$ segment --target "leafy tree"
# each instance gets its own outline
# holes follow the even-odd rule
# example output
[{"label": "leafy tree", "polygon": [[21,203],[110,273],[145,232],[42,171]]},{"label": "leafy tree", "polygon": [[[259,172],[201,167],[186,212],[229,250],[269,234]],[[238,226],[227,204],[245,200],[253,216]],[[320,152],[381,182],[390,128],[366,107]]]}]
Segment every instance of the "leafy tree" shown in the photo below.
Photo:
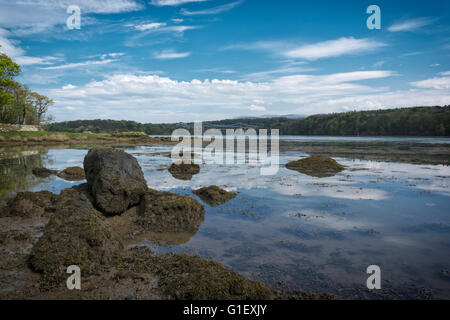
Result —
[{"label": "leafy tree", "polygon": [[20,66],[14,62],[5,53],[0,53],[0,119],[3,120],[3,117],[7,117],[11,116],[10,113],[11,110],[8,110],[8,104],[12,102],[14,98],[12,93],[15,88],[19,87],[19,83],[13,79],[21,72]]}]

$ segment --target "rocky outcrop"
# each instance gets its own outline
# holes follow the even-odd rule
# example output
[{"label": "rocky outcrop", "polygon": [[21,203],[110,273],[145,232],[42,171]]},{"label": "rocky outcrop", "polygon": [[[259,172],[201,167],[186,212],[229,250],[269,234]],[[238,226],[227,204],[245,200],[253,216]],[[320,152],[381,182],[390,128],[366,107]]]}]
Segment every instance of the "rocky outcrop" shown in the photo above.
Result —
[{"label": "rocky outcrop", "polygon": [[85,195],[74,189],[65,189],[59,197],[56,211],[45,228],[42,236],[33,247],[29,258],[29,262],[33,269],[43,274],[41,286],[45,289],[60,285],[62,280],[66,275],[66,268],[71,265],[78,265],[85,275],[96,274],[107,271],[113,265],[120,261],[123,247],[119,239],[110,229],[108,224],[99,212],[95,210]]},{"label": "rocky outcrop", "polygon": [[56,170],[52,170],[44,167],[40,167],[32,169],[32,173],[37,177],[42,178],[46,178],[51,175],[57,174],[57,172]]},{"label": "rocky outcrop", "polygon": [[83,168],[79,167],[68,167],[62,171],[57,174],[57,176],[63,179],[70,181],[80,181],[85,179],[85,172]]},{"label": "rocky outcrop", "polygon": [[297,171],[301,173],[320,178],[333,176],[346,168],[331,158],[319,155],[320,156],[312,156],[298,160],[290,162],[286,164],[286,168]]},{"label": "rocky outcrop", "polygon": [[84,160],[84,166],[87,182],[92,193],[95,204],[102,212],[108,215],[122,213],[131,206],[138,204],[148,188],[147,187],[142,170],[137,161],[134,157],[120,150],[109,148],[96,148],[89,151]]},{"label": "rocky outcrop", "polygon": [[179,163],[181,164],[172,163],[168,170],[172,175],[175,178],[181,180],[191,180],[193,175],[197,174],[200,172],[200,168],[198,164],[192,163]]},{"label": "rocky outcrop", "polygon": [[222,204],[236,197],[236,193],[230,192],[228,192],[214,185],[213,186],[205,187],[195,190],[192,192],[196,195],[203,201],[207,203],[208,205],[213,206],[217,206]]},{"label": "rocky outcrop", "polygon": [[204,206],[194,199],[184,196],[169,192],[160,192],[155,190],[149,189],[146,194],[140,206],[136,223],[143,228],[155,232],[196,232],[204,218]]}]

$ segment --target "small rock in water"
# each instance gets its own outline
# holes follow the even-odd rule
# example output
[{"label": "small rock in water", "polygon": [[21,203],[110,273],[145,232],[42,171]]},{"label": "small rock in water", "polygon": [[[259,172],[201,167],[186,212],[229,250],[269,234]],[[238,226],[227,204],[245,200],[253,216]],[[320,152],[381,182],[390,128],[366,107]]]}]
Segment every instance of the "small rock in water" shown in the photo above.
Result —
[{"label": "small rock in water", "polygon": [[194,194],[200,197],[200,199],[208,204],[208,205],[213,206],[217,206],[222,204],[236,197],[236,193],[231,192],[227,192],[227,191],[222,189],[217,186],[213,185],[214,186],[204,187],[193,191]]},{"label": "small rock in water", "polygon": [[172,175],[175,178],[181,180],[191,180],[193,175],[197,174],[200,172],[200,168],[198,164],[190,163],[184,163],[178,164],[172,163],[168,170]]},{"label": "small rock in water", "polygon": [[141,204],[139,214],[136,223],[145,229],[156,232],[196,232],[203,220],[205,211],[204,206],[194,199],[184,196],[169,192],[160,192],[155,190],[149,189],[145,195],[144,200]]},{"label": "small rock in water", "polygon": [[45,178],[51,175],[57,174],[57,172],[56,170],[52,170],[44,167],[37,167],[32,170],[32,173],[37,177],[41,178]]},{"label": "small rock in water", "polygon": [[331,177],[342,171],[346,168],[331,158],[319,155],[320,156],[312,156],[298,160],[290,162],[286,164],[286,168],[297,171],[301,173],[320,178],[325,177]]},{"label": "small rock in water", "polygon": [[57,176],[63,179],[70,181],[77,181],[84,180],[85,178],[85,173],[83,168],[79,167],[68,167],[62,171],[57,174]]}]

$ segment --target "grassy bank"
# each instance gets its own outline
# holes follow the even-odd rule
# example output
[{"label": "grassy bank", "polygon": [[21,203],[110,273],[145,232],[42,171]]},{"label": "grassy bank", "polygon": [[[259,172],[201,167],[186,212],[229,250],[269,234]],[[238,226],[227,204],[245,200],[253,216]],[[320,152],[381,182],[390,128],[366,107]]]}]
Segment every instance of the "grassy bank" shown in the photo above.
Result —
[{"label": "grassy bank", "polygon": [[133,144],[166,142],[170,142],[170,139],[164,138],[151,138],[142,132],[125,132],[108,134],[110,133],[83,133],[61,132],[37,131],[8,131],[6,132],[0,132],[0,146],[21,145],[31,145],[64,144],[94,143],[98,144],[119,143],[131,143]]}]

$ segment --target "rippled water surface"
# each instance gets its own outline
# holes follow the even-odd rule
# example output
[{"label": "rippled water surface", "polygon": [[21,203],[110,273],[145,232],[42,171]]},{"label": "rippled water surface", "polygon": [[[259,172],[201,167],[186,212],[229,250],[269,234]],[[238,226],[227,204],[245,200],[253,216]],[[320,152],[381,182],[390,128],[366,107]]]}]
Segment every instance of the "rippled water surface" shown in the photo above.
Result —
[{"label": "rippled water surface", "polygon": [[[136,157],[143,169],[149,188],[189,195],[199,200],[191,190],[204,186],[217,185],[229,191],[239,192],[236,198],[218,207],[206,206],[205,218],[198,232],[183,243],[172,244],[146,240],[144,244],[159,252],[173,251],[199,255],[216,260],[250,278],[259,280],[274,288],[285,288],[332,292],[343,298],[359,297],[414,298],[421,297],[450,298],[450,191],[448,185],[450,181],[449,166],[367,161],[336,158],[347,170],[328,178],[315,178],[284,168],[283,164],[307,155],[298,151],[280,151],[281,166],[277,174],[272,176],[261,176],[259,168],[246,165],[230,165],[202,164],[200,173],[187,182],[173,178],[167,170],[172,161],[167,155],[172,146],[160,146],[124,148]],[[49,190],[56,193],[79,182],[69,182],[54,176],[46,179],[36,179],[30,173],[32,168],[41,165],[54,169],[63,169],[69,166],[81,166],[88,149],[62,149],[21,155],[10,159],[2,159],[2,196],[4,200],[12,192],[22,190]],[[379,265],[382,272],[382,291],[370,292],[366,287],[366,268],[370,265]]]}]

